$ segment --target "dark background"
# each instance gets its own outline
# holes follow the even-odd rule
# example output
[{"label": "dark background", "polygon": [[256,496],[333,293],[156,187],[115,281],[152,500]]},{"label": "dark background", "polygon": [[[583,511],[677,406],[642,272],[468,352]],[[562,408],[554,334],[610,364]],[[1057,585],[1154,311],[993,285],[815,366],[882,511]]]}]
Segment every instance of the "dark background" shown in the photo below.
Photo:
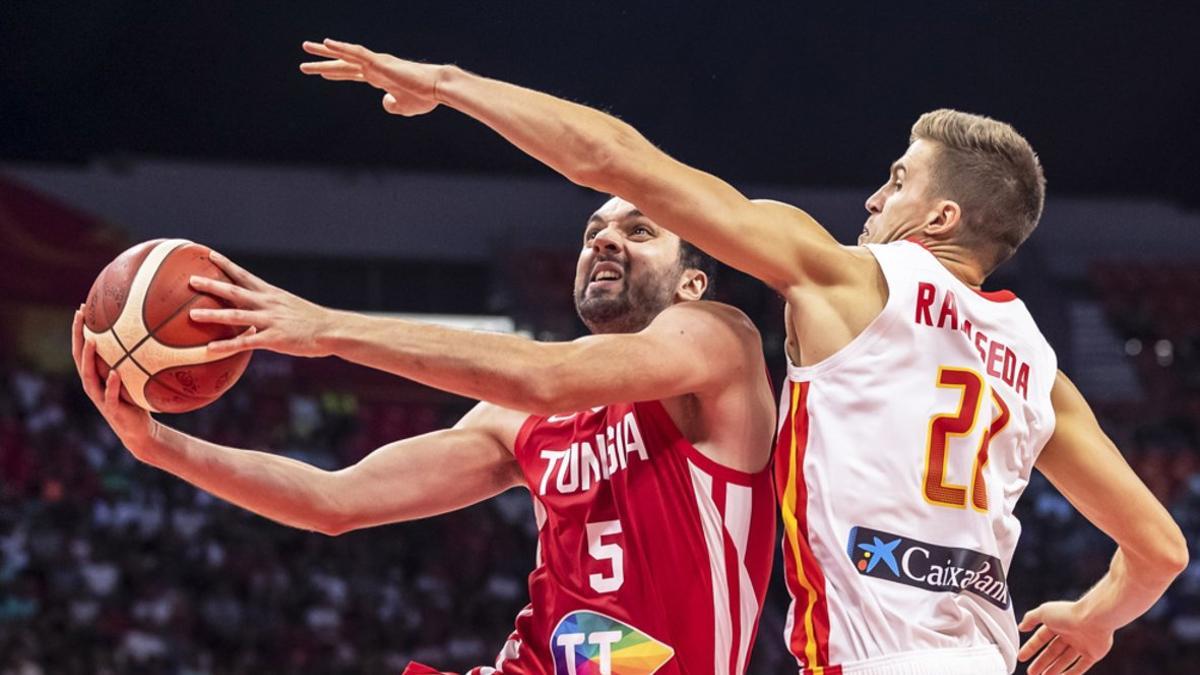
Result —
[{"label": "dark background", "polygon": [[[1049,183],[1044,227],[994,281],[1023,298],[1129,461],[1184,527],[1194,556],[1200,533],[1200,245],[1199,228],[1200,10],[1184,2],[749,4],[567,2],[549,3],[360,2],[67,3],[10,1],[0,5],[0,577],[0,673],[398,672],[409,657],[457,670],[492,661],[525,598],[524,577],[532,566],[534,531],[527,495],[519,491],[451,516],[330,538],[287,529],[212,500],[173,478],[137,465],[112,438],[81,393],[66,358],[66,321],[105,261],[139,238],[180,235],[215,244],[269,280],[325,303],[352,309],[505,315],[542,340],[580,335],[566,292],[577,249],[558,238],[520,236],[525,211],[531,232],[576,232],[603,197],[573,187],[477,124],[448,109],[407,121],[383,114],[375,90],[300,76],[301,40],[336,37],[422,61],[447,62],[605,109],[632,123],[664,150],[760,195],[796,194],[844,240],[861,226],[861,205],[905,147],[909,127],[920,113],[943,106],[984,113],[1012,123],[1038,149]],[[340,364],[257,355],[243,382],[213,406],[170,422],[218,442],[279,452],[328,468],[345,467],[382,443],[453,424],[468,402]],[[1045,600],[1076,597],[1103,574],[1114,547],[1036,475],[1019,508],[1026,529],[1009,573],[1017,614]],[[1121,632],[1100,673],[1191,672],[1200,652],[1200,567],[1193,564],[1148,616]],[[353,256],[293,234],[271,201],[297,197],[298,170],[333,194],[347,185],[378,198],[379,219],[330,221],[329,239],[383,241],[379,221],[396,231],[397,242]],[[742,307],[760,327],[777,383],[781,374],[781,303],[759,284],[726,270],[718,280],[718,297]],[[752,665],[754,673],[789,672],[780,636],[785,605],[777,566]],[[443,211],[463,219],[470,254],[433,254],[452,228],[428,220]],[[196,213],[186,229],[164,213],[161,232],[132,215],[173,199]],[[446,187],[446,203],[403,209],[426,178]],[[246,182],[257,177],[229,214],[219,182]],[[279,234],[258,243],[237,235],[255,228]],[[498,208],[506,213],[502,238],[488,229]],[[147,176],[165,181],[140,189],[124,179]]]},{"label": "dark background", "polygon": [[2,72],[0,155],[10,159],[81,162],[99,155],[130,154],[248,162],[332,163],[456,171],[541,173],[545,171],[481,127],[444,110],[406,125],[368,111],[373,95],[361,87],[328,85],[297,74],[301,39],[344,38],[417,60],[447,62],[613,111],[680,158],[732,179],[824,186],[861,186],[883,181],[883,169],[904,147],[897,134],[922,112],[944,106],[987,113],[1016,125],[1040,151],[1055,195],[1162,195],[1196,204],[1195,161],[1199,155],[1200,67],[1195,37],[1198,9],[1189,3],[1105,2],[750,3],[745,4],[572,2],[543,3],[365,2],[66,3],[9,1],[0,9],[6,62]]}]

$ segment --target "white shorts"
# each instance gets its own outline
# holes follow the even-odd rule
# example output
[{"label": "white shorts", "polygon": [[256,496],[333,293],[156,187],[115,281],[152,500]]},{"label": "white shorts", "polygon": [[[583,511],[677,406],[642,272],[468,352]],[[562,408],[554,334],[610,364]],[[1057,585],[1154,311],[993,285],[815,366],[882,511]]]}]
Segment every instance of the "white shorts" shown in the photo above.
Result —
[{"label": "white shorts", "polygon": [[989,646],[915,651],[841,665],[843,675],[1009,675],[1009,670],[1002,655],[996,647]]}]

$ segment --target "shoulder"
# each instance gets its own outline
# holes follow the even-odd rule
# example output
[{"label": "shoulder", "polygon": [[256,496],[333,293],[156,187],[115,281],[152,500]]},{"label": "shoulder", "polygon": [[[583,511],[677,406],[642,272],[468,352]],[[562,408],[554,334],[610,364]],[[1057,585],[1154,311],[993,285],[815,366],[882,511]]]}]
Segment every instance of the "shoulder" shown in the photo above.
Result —
[{"label": "shoulder", "polygon": [[1051,390],[1051,401],[1056,413],[1060,418],[1072,414],[1084,414],[1090,417],[1091,413],[1090,407],[1078,389],[1062,370],[1056,370],[1053,384]]},{"label": "shoulder", "polygon": [[697,300],[677,303],[662,311],[651,324],[648,330],[675,330],[684,335],[690,334],[702,336],[706,333],[712,333],[713,338],[736,339],[740,341],[751,340],[757,344],[760,339],[759,332],[747,315],[736,307],[716,301]]},{"label": "shoulder", "polygon": [[866,300],[868,305],[875,306],[888,295],[887,277],[875,252],[888,246],[877,247],[837,245],[836,250],[837,264],[834,271],[825,278],[824,283],[806,283],[793,285],[781,293],[789,303],[801,308],[814,302],[836,306],[847,304],[857,305]]},{"label": "shoulder", "polygon": [[455,424],[454,429],[470,429],[484,432],[491,436],[501,443],[512,453],[517,436],[525,422],[531,417],[529,413],[518,411],[491,403],[480,401]]}]

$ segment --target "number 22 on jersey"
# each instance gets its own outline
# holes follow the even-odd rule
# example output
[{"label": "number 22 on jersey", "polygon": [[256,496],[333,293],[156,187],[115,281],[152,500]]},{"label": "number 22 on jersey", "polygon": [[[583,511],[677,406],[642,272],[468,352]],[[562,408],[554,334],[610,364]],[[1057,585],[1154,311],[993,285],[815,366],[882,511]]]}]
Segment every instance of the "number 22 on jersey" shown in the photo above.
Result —
[{"label": "number 22 on jersey", "polygon": [[[955,388],[960,390],[959,409],[953,413],[936,414],[930,419],[927,437],[923,492],[925,500],[934,505],[965,509],[969,498],[972,506],[976,511],[987,512],[988,500],[983,474],[992,440],[1007,426],[1011,415],[1008,407],[1000,395],[989,386],[981,374],[971,369],[942,366],[938,372],[936,383],[937,388]],[[971,487],[946,482],[947,467],[950,457],[951,438],[971,436],[977,424],[981,405],[988,397],[994,403],[996,414],[990,421],[974,454]]]}]

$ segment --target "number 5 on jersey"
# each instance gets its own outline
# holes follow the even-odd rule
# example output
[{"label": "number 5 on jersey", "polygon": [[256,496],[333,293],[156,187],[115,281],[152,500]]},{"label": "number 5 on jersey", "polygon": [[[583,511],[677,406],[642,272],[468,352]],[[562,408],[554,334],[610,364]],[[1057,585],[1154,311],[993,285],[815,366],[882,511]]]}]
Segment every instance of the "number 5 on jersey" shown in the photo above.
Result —
[{"label": "number 5 on jersey", "polygon": [[617,590],[623,585],[623,550],[619,543],[605,543],[604,538],[622,534],[622,528],[619,519],[592,523],[588,523],[586,527],[589,554],[594,560],[611,562],[611,570],[610,574],[596,573],[589,575],[589,583],[592,589],[600,593],[609,593]]},{"label": "number 5 on jersey", "polygon": [[958,410],[954,414],[934,414],[929,423],[923,491],[925,499],[931,504],[956,508],[966,508],[968,496],[967,486],[946,483],[951,438],[969,436],[975,429],[981,404],[989,392],[997,413],[985,430],[974,456],[970,494],[971,505],[976,511],[987,512],[988,501],[983,472],[988,460],[988,452],[992,439],[1006,427],[1010,419],[1010,409],[996,391],[989,387],[983,376],[973,370],[943,366],[939,369],[936,384],[937,388],[959,388],[961,392]]}]

